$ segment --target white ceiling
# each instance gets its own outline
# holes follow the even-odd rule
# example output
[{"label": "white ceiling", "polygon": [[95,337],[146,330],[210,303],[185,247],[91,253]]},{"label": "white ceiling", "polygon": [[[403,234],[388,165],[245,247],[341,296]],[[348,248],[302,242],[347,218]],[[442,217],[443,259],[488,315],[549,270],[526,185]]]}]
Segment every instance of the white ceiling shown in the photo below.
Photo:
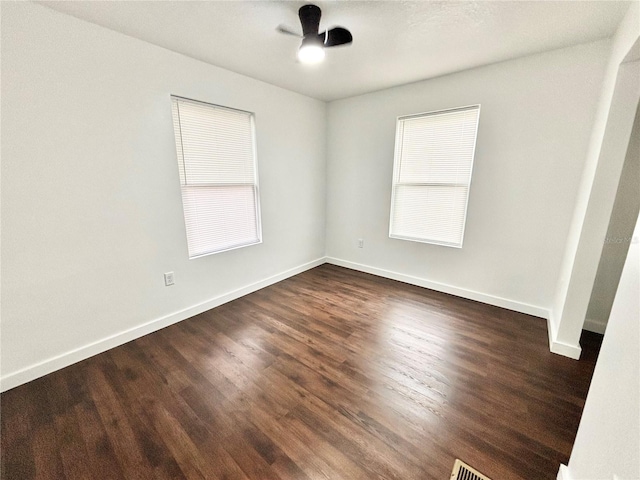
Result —
[{"label": "white ceiling", "polygon": [[290,1],[50,1],[38,2],[51,8],[209,63],[294,91],[326,101],[352,96],[548,50],[591,41],[611,36],[629,6],[629,2],[607,1],[315,1],[322,9],[321,29],[339,25],[349,29],[355,38],[352,46],[329,48],[325,61],[321,65],[307,66],[295,61],[300,39],[275,32],[280,23],[300,31],[297,9],[308,2]]}]

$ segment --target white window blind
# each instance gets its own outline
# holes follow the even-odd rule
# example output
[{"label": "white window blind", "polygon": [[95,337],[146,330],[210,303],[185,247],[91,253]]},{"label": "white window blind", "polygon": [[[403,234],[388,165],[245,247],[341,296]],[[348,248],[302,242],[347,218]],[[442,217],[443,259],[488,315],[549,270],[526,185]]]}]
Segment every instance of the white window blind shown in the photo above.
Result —
[{"label": "white window blind", "polygon": [[190,258],[232,249],[261,242],[261,231],[253,114],[246,112],[172,96],[172,110],[188,247]]},{"label": "white window blind", "polygon": [[399,117],[397,121],[390,227],[390,237],[400,239],[458,247],[462,246],[479,117],[480,105],[442,111]]}]

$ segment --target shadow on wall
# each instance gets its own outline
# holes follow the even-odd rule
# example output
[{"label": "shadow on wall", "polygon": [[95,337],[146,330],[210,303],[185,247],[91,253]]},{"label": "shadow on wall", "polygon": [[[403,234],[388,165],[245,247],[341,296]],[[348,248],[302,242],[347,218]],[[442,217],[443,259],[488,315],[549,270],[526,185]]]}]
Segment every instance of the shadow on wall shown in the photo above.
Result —
[{"label": "shadow on wall", "polygon": [[640,239],[634,236],[634,227],[640,211],[640,190],[637,185],[640,178],[640,103],[636,113],[630,141],[626,155],[608,227],[588,308],[584,328],[604,334],[629,248],[632,242],[637,243]]}]

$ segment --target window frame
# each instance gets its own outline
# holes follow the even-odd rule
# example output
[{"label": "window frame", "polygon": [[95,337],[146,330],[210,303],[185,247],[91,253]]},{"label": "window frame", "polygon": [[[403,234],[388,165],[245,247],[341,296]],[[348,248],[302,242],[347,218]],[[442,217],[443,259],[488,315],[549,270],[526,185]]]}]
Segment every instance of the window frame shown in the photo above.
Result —
[{"label": "window frame", "polygon": [[[185,228],[185,235],[187,242],[187,252],[189,260],[191,260],[238,249],[262,243],[262,230],[260,196],[255,116],[253,112],[194,99],[178,95],[171,94],[170,99],[172,107],[171,114],[174,127],[174,143],[176,143],[176,163],[178,168],[182,208],[183,206],[183,217]],[[178,148],[183,150],[182,126],[180,118],[179,108],[180,102],[189,102],[217,109],[240,113],[248,115],[250,121],[252,154],[253,162],[253,183],[212,184],[193,185],[183,184],[180,178],[180,170],[182,170],[186,183],[187,173],[184,157],[184,153],[178,154]],[[193,188],[202,187],[233,187],[238,185],[247,186],[252,186],[254,190],[256,229],[256,234],[257,240],[245,243],[193,255],[190,254],[189,241],[186,208],[183,191],[187,187]],[[175,98],[178,108],[178,125],[180,128],[180,146],[175,141],[178,134],[175,130],[175,120],[173,117],[173,104]]]},{"label": "window frame", "polygon": [[[473,169],[477,146],[477,137],[480,120],[481,104],[473,104],[464,106],[438,110],[398,116],[396,119],[396,132],[394,150],[394,157],[390,213],[389,228],[389,238],[429,244],[457,248],[462,248],[464,240],[469,199],[473,174]],[[477,110],[478,114],[474,132],[473,150],[469,167],[469,183],[463,184],[442,182],[424,183],[399,183],[401,164],[404,121],[412,119],[446,114],[461,111],[471,110],[473,109]],[[467,192],[462,220],[462,227],[459,243],[441,241],[432,239],[413,237],[395,234],[393,232],[397,185],[424,186],[436,186],[467,187]]]}]

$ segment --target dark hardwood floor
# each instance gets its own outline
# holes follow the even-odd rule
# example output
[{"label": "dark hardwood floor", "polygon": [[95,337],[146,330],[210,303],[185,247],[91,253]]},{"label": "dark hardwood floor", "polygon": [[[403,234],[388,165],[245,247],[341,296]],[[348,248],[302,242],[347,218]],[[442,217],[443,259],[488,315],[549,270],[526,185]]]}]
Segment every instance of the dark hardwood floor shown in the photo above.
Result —
[{"label": "dark hardwood floor", "polygon": [[223,479],[448,479],[456,456],[494,479],[555,479],[560,464],[568,461],[602,337],[591,333],[583,336],[583,359],[576,361],[549,353],[545,320],[329,265],[322,266],[2,394],[2,479],[147,479],[156,478]]}]

